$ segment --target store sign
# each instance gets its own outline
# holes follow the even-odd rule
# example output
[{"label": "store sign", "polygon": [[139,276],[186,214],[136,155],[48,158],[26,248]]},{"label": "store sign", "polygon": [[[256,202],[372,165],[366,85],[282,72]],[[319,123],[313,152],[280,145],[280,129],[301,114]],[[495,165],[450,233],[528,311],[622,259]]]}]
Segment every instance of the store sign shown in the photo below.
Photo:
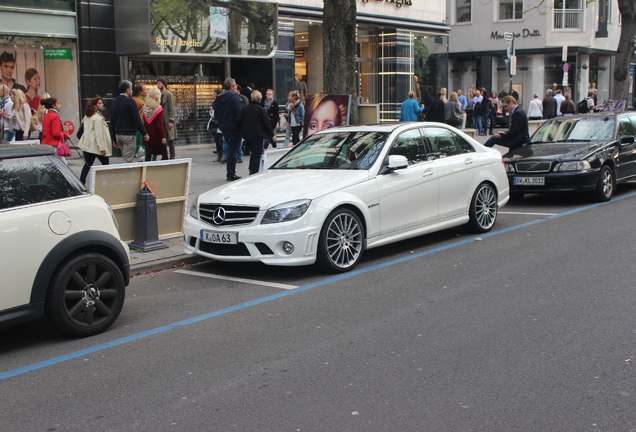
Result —
[{"label": "store sign", "polygon": [[152,54],[186,54],[222,56],[245,56],[270,57],[274,54],[277,38],[277,5],[272,3],[238,0],[223,1],[219,0],[207,0],[203,2],[207,7],[203,8],[193,8],[188,0],[150,0],[151,32],[150,50]]},{"label": "store sign", "polygon": [[67,48],[56,48],[54,49],[48,48],[44,50],[44,59],[50,60],[51,59],[59,59],[72,60],[72,50]]},{"label": "store sign", "polygon": [[[379,3],[391,3],[395,5],[395,7],[399,8],[403,6],[403,5],[408,6],[412,6],[412,1],[410,0],[372,0]],[[366,4],[370,1],[368,0],[361,0],[362,4]]]},{"label": "store sign", "polygon": [[[532,31],[528,29],[522,29],[522,33],[513,33],[515,38],[519,38],[534,37],[541,36],[540,31],[541,30],[536,29]],[[500,33],[497,31],[492,31],[491,34],[490,39],[497,39],[497,40],[506,38],[505,34],[509,32]]]}]

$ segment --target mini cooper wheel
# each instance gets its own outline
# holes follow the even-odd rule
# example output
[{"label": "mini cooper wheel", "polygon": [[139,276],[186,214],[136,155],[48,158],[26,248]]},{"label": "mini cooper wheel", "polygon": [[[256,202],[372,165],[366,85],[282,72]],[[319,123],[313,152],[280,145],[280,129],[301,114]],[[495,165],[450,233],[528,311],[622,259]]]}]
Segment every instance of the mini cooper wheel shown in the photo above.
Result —
[{"label": "mini cooper wheel", "polygon": [[349,270],[355,266],[359,261],[362,255],[364,234],[362,224],[357,215],[352,211],[348,209],[339,209],[330,214],[322,228],[320,235],[318,246],[317,265],[323,269],[330,272],[344,272]]},{"label": "mini cooper wheel", "polygon": [[497,201],[497,194],[493,186],[487,183],[481,183],[475,192],[471,201],[469,211],[469,218],[468,227],[473,231],[481,233],[489,231],[493,226],[497,217],[498,206]]},{"label": "mini cooper wheel", "polygon": [[598,182],[597,184],[597,188],[594,193],[594,199],[598,202],[605,202],[609,201],[612,197],[615,189],[615,181],[614,174],[610,166],[606,165],[601,168]]},{"label": "mini cooper wheel", "polygon": [[46,299],[46,306],[45,310],[47,317],[56,328],[65,333],[76,336],[91,336],[104,331],[116,320],[122,309],[125,296],[125,282],[120,270],[115,263],[106,256],[96,253],[85,253],[73,257],[57,271],[53,277]]}]

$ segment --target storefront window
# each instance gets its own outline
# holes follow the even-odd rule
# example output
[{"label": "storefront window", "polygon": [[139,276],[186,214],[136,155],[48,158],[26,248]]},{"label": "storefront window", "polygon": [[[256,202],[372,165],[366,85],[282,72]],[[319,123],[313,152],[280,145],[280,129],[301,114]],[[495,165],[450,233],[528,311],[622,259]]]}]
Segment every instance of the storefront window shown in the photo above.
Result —
[{"label": "storefront window", "polygon": [[523,0],[499,0],[499,20],[519,20],[523,18]]},{"label": "storefront window", "polygon": [[48,10],[75,11],[75,0],[0,0],[0,6],[5,6],[40,9]]}]

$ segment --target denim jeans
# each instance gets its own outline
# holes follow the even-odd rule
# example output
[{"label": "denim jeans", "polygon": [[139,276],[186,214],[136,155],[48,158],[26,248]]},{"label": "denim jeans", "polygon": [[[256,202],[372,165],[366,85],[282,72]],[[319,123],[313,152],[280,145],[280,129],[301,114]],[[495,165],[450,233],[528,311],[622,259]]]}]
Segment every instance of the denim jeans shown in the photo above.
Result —
[{"label": "denim jeans", "polygon": [[473,120],[474,126],[477,131],[478,134],[481,134],[483,131],[482,120],[482,116],[479,114],[475,114],[474,112],[473,116]]},{"label": "denim jeans", "polygon": [[4,136],[3,134],[4,140],[8,141],[12,141],[14,137],[15,133],[11,131],[7,130],[4,130]]}]

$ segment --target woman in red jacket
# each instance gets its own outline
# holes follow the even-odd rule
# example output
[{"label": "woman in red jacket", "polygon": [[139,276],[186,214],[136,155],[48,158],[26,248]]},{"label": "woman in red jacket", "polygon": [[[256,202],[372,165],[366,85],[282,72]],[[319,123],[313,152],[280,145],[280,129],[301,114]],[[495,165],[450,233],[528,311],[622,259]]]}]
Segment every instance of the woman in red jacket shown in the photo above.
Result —
[{"label": "woman in red jacket", "polygon": [[[51,97],[40,101],[40,102],[47,110],[47,111],[42,120],[42,133],[41,144],[51,145],[57,147],[61,141],[62,142],[69,138],[68,134],[63,129],[60,113],[61,106],[56,98]],[[62,157],[63,160],[66,160]]]}]

